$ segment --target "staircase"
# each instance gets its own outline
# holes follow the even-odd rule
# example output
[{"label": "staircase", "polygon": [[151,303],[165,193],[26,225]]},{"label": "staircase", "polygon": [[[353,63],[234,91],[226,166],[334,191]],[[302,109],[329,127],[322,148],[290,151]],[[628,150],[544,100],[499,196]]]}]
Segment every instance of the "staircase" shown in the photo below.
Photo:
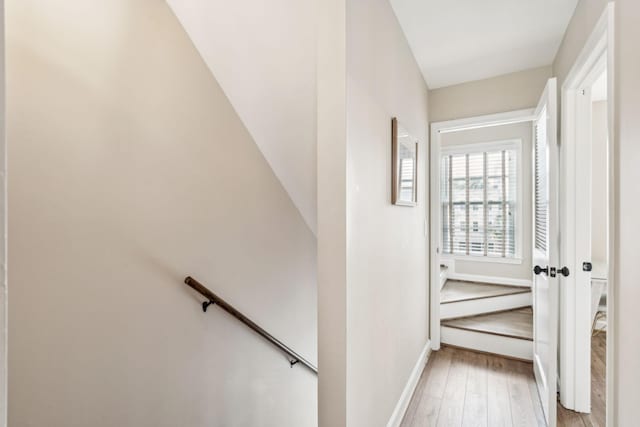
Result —
[{"label": "staircase", "polygon": [[441,291],[441,343],[491,353],[528,361],[532,360],[533,344],[533,328],[532,295],[529,287],[499,285],[455,280],[447,280]]}]

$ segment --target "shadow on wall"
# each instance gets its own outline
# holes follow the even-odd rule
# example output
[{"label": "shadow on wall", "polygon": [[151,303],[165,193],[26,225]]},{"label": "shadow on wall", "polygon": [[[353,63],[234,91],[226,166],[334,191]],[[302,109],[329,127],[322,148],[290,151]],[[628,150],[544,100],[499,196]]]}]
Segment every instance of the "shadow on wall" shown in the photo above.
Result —
[{"label": "shadow on wall", "polygon": [[209,426],[213,420],[220,425],[316,426],[316,378],[304,369],[290,369],[285,356],[219,309],[201,313],[200,299],[181,282],[187,274],[198,278],[287,344],[315,362],[316,356],[316,241],[166,4],[151,0],[106,2],[73,0],[57,5],[30,0],[7,1],[7,39],[9,182],[9,267],[10,273],[9,424],[60,426]]}]

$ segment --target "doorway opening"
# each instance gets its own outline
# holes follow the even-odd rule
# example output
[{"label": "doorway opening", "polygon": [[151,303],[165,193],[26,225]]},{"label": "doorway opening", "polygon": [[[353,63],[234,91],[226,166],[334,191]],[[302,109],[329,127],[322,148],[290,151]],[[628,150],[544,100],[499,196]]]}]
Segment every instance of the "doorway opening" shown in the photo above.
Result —
[{"label": "doorway opening", "polygon": [[602,16],[566,79],[562,89],[562,109],[561,182],[562,193],[566,195],[561,205],[562,231],[561,258],[576,272],[564,280],[561,287],[559,369],[560,399],[562,406],[578,413],[585,422],[597,426],[613,425],[611,409],[613,400],[612,373],[613,312],[615,308],[615,289],[612,271],[614,252],[612,219],[614,215],[612,167],[613,153],[611,120],[613,116],[613,52],[611,48],[613,41],[613,5],[609,5]]},{"label": "doorway opening", "polygon": [[[558,164],[559,152],[557,142],[557,99],[556,78],[547,80],[536,109],[511,112],[432,124],[431,155],[431,233],[432,237],[431,284],[431,339],[434,349],[439,349],[441,343],[533,362],[531,370],[545,422],[552,427],[556,423],[559,283],[562,277],[568,275],[568,268],[559,266]],[[464,280],[470,276],[459,276],[458,263],[475,261],[523,266],[522,279],[526,284],[523,292],[458,299],[453,310],[449,305],[447,285],[450,278]],[[506,274],[497,275],[497,264],[489,267],[492,276],[475,275],[477,283],[467,283],[463,286],[503,286]],[[497,139],[492,133],[516,124],[525,126],[523,138]],[[475,138],[492,141],[472,144],[460,136],[475,131]],[[523,325],[528,336],[515,328]],[[510,277],[511,287],[518,285]],[[513,301],[523,297],[529,301]],[[524,175],[530,180],[524,184]],[[449,135],[457,136],[452,142]]]},{"label": "doorway opening", "polygon": [[[442,344],[533,362],[529,375],[535,379],[536,389],[532,400],[539,402],[546,421],[549,425],[555,424],[556,408],[558,293],[554,286],[558,258],[557,235],[557,207],[556,78],[548,79],[537,108],[432,124],[431,155],[431,231],[432,235],[431,284],[431,339],[434,350]],[[533,275],[531,266],[535,262],[545,266]],[[518,270],[522,270],[517,278],[511,275]]]},{"label": "doorway opening", "polygon": [[[431,342],[434,350],[439,349],[441,343],[488,352],[496,352],[496,341],[500,341],[497,354],[531,361],[531,320],[525,320],[531,314],[516,312],[531,307],[531,200],[529,196],[531,186],[532,140],[535,109],[528,109],[485,116],[436,123],[432,123],[431,154],[431,275]],[[525,329],[521,330],[507,328],[504,321],[514,325],[514,321]]]}]

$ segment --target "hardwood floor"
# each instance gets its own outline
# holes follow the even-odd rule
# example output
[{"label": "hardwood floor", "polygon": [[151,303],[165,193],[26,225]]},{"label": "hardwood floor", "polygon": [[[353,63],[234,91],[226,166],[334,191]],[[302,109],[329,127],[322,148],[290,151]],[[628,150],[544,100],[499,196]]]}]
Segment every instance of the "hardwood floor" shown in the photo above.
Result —
[{"label": "hardwood floor", "polygon": [[533,376],[532,365],[528,363],[451,347],[443,347],[440,351],[432,353],[429,362],[422,375],[403,421],[402,427],[444,426],[448,427],[465,426],[545,426],[544,419]]},{"label": "hardwood floor", "polygon": [[469,282],[449,279],[442,288],[441,293],[441,304],[444,304],[461,301],[507,295],[531,292],[530,288],[524,287],[510,286],[489,284],[473,282]]},{"label": "hardwood floor", "polygon": [[533,340],[533,316],[531,307],[511,310],[501,312],[447,320],[442,321],[441,325],[454,328],[488,333],[502,336]]},{"label": "hardwood floor", "polygon": [[[448,427],[469,426],[544,426],[545,422],[532,371],[532,364],[496,356],[445,346],[440,351],[432,353],[428,364],[422,374],[402,423],[402,427],[444,426]],[[592,338],[592,414],[581,414],[568,410],[558,404],[558,427],[605,427],[605,376],[606,334],[600,334]]]},{"label": "hardwood floor", "polygon": [[592,425],[605,427],[606,423],[606,333],[601,333],[592,338],[591,373],[592,380],[591,387],[591,395],[592,411],[589,417]]},{"label": "hardwood floor", "polygon": [[587,414],[577,413],[566,409],[558,403],[558,426],[575,427],[606,427],[606,383],[605,379],[606,371],[606,333],[600,333],[592,338],[591,371],[591,413]]}]

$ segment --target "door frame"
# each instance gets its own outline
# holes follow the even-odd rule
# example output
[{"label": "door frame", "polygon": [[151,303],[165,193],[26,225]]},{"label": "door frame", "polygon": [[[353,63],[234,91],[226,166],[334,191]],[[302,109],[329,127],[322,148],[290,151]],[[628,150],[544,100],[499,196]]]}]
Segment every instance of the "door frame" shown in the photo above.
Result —
[{"label": "door frame", "polygon": [[[608,112],[608,126],[609,140],[607,145],[608,157],[608,275],[607,318],[606,390],[607,426],[613,426],[613,360],[613,345],[615,333],[615,285],[613,268],[615,257],[613,223],[615,204],[614,177],[613,173],[614,147],[613,123],[614,111],[614,3],[609,2],[562,85],[561,92],[561,116],[560,191],[564,196],[560,203],[561,227],[561,263],[574,271],[581,269],[581,261],[576,259],[576,247],[581,244],[580,235],[576,233],[576,227],[585,225],[577,223],[576,207],[591,199],[585,193],[589,189],[576,185],[583,177],[576,174],[581,172],[575,165],[591,156],[578,148],[581,138],[580,131],[591,125],[590,114],[585,114],[584,103],[579,102],[582,87],[603,71],[607,70]],[[578,289],[574,274],[562,279],[560,301],[560,401],[566,408],[581,412],[590,412],[590,368],[591,330],[590,312],[591,288]]]},{"label": "door frame", "polygon": [[430,152],[430,250],[430,335],[432,350],[440,350],[440,250],[441,236],[440,199],[440,158],[441,134],[459,131],[527,122],[535,120],[535,109],[523,109],[506,112],[431,123]]}]

